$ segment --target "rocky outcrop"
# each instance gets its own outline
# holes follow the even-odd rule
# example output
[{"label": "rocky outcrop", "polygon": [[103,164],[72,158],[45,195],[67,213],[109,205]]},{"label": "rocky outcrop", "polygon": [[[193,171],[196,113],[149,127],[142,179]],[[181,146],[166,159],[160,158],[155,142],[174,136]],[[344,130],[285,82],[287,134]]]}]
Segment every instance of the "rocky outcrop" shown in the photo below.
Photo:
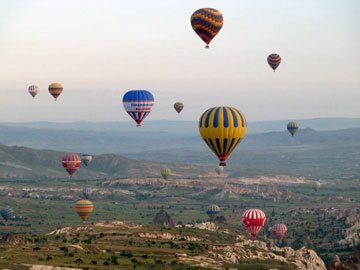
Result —
[{"label": "rocky outcrop", "polygon": [[83,270],[80,268],[76,268],[60,267],[44,265],[26,265],[24,266],[29,266],[31,267],[27,269],[30,270]]},{"label": "rocky outcrop", "polygon": [[161,209],[156,215],[154,219],[153,220],[153,224],[158,225],[170,227],[174,227],[175,225],[175,224],[168,213],[165,210]]},{"label": "rocky outcrop", "polygon": [[14,235],[10,233],[9,234],[5,234],[0,240],[0,243],[6,243],[15,246],[23,246],[28,244],[29,242],[23,237],[25,236],[19,235]]}]

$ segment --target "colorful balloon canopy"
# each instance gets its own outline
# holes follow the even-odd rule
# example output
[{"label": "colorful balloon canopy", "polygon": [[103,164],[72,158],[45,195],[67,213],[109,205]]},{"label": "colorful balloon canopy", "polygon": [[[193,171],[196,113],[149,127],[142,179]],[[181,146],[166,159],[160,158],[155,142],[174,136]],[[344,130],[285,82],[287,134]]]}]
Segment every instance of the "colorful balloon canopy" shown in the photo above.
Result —
[{"label": "colorful balloon canopy", "polygon": [[314,181],[312,184],[314,191],[316,191],[316,192],[320,189],[321,185],[322,184],[318,181]]},{"label": "colorful balloon canopy", "polygon": [[28,90],[30,94],[34,99],[35,97],[39,92],[39,87],[35,85],[30,85],[32,86],[29,86]]},{"label": "colorful balloon canopy", "polygon": [[209,44],[211,41],[218,33],[221,29],[223,25],[223,17],[221,13],[217,10],[212,8],[203,8],[194,12],[191,17],[191,24],[193,29],[200,38],[207,44],[205,48],[209,48]]},{"label": "colorful balloon canopy", "polygon": [[228,158],[231,153],[241,141],[245,135],[247,126],[245,116],[238,110],[231,107],[215,107],[209,109],[202,114],[199,121],[199,131],[201,136],[205,142],[218,158],[220,161],[220,166],[226,166],[225,160]]},{"label": "colorful balloon canopy", "polygon": [[83,154],[81,157],[81,159],[84,165],[86,166],[90,165],[89,164],[92,160],[92,156],[87,154]]},{"label": "colorful balloon canopy", "polygon": [[63,91],[63,87],[61,83],[54,83],[50,84],[48,88],[51,95],[54,97],[55,101],[56,101],[59,96],[62,92]]},{"label": "colorful balloon canopy", "polygon": [[220,212],[221,211],[220,207],[214,204],[211,205],[207,208],[206,213],[210,218],[211,221],[214,221],[216,217]]},{"label": "colorful balloon canopy", "polygon": [[92,212],[94,207],[92,202],[88,200],[81,200],[77,202],[75,206],[75,209],[77,213],[81,218],[84,221],[82,222],[86,222],[87,219]]},{"label": "colorful balloon canopy", "polygon": [[245,226],[249,232],[255,238],[264,225],[266,220],[266,216],[264,212],[262,210],[258,209],[248,209],[243,213],[242,217],[242,221]]},{"label": "colorful balloon canopy", "polygon": [[224,167],[223,166],[219,166],[215,168],[216,173],[219,175],[221,175],[224,169]]},{"label": "colorful balloon canopy", "polygon": [[293,122],[289,122],[287,125],[287,129],[292,136],[294,136],[294,135],[298,130],[299,128],[297,123]]},{"label": "colorful balloon canopy", "polygon": [[87,187],[86,187],[82,189],[82,193],[85,199],[90,199],[90,197],[92,193],[92,192],[91,188]]},{"label": "colorful balloon canopy", "polygon": [[287,232],[287,226],[284,224],[277,224],[272,227],[272,232],[275,237],[280,241],[282,238],[286,236]]},{"label": "colorful balloon canopy", "polygon": [[72,176],[77,170],[80,166],[81,164],[81,160],[79,156],[79,155],[72,153],[64,155],[62,161],[62,165],[66,170],[69,174],[71,179]]},{"label": "colorful balloon canopy", "polygon": [[267,59],[268,63],[270,66],[274,71],[274,73],[276,69],[277,69],[281,62],[281,58],[280,55],[276,54],[270,54]]},{"label": "colorful balloon canopy", "polygon": [[124,107],[127,112],[134,120],[137,124],[137,128],[141,126],[141,122],[149,115],[154,104],[154,98],[152,94],[148,91],[146,90],[131,90],[126,93],[123,98],[123,103]]},{"label": "colorful balloon canopy", "polygon": [[10,220],[13,216],[13,209],[11,207],[7,206],[7,207],[2,208],[0,212],[1,215],[4,220],[6,221]]},{"label": "colorful balloon canopy", "polygon": [[165,168],[161,170],[161,174],[164,179],[167,180],[171,174],[171,170],[169,168]]},{"label": "colorful balloon canopy", "polygon": [[184,108],[184,104],[180,102],[176,102],[174,105],[174,109],[178,112],[179,115],[180,113],[183,109]]}]

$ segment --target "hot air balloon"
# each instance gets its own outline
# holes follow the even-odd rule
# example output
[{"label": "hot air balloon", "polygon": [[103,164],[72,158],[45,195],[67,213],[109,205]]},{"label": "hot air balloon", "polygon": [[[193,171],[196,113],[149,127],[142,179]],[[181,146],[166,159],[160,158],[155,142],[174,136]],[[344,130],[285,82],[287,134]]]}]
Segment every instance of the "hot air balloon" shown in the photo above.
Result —
[{"label": "hot air balloon", "polygon": [[205,142],[218,158],[220,161],[220,166],[226,166],[225,160],[228,158],[231,153],[241,141],[245,134],[247,125],[244,115],[237,109],[230,107],[215,107],[209,109],[203,113],[199,121],[199,131],[201,136]]},{"label": "hot air balloon", "polygon": [[29,86],[28,90],[32,97],[35,98],[35,97],[39,92],[39,87],[35,85],[30,85],[32,86]]},{"label": "hot air balloon", "polygon": [[180,102],[176,102],[174,105],[174,109],[178,112],[179,115],[180,113],[183,109],[184,108],[184,104]]},{"label": "hot air balloon", "polygon": [[92,160],[92,156],[87,154],[83,154],[81,157],[81,159],[84,165],[87,166],[88,166],[88,165]]},{"label": "hot air balloon", "polygon": [[92,202],[88,200],[81,200],[77,202],[75,206],[75,209],[77,213],[81,218],[84,221],[82,222],[86,222],[87,219],[92,212],[94,207]]},{"label": "hot air balloon", "polygon": [[63,157],[62,161],[62,165],[66,170],[69,174],[71,179],[72,176],[77,170],[80,166],[81,164],[81,160],[79,156],[79,155],[72,153],[71,154],[67,154]]},{"label": "hot air balloon", "polygon": [[2,208],[0,212],[1,215],[5,221],[7,221],[13,217],[13,209],[11,207],[7,206],[7,207]]},{"label": "hot air balloon", "polygon": [[168,178],[171,174],[171,170],[169,168],[165,168],[161,170],[161,174],[164,179],[167,180]]},{"label": "hot air balloon", "polygon": [[319,189],[321,185],[322,184],[318,181],[314,181],[312,184],[314,191],[316,191],[316,193]]},{"label": "hot air balloon", "polygon": [[206,213],[210,218],[211,221],[214,222],[216,217],[220,212],[220,207],[216,206],[218,205],[213,204],[211,205],[207,208]]},{"label": "hot air balloon", "polygon": [[275,237],[280,241],[281,241],[281,240],[285,235],[286,237],[287,231],[287,226],[284,224],[277,224],[272,227],[272,232]]},{"label": "hot air balloon", "polygon": [[249,232],[255,238],[264,225],[266,220],[266,216],[264,212],[262,210],[258,209],[248,209],[243,213],[242,217],[242,221],[245,226]]},{"label": "hot air balloon", "polygon": [[51,95],[54,97],[55,101],[56,101],[59,96],[62,92],[63,91],[63,87],[61,83],[54,83],[50,84],[48,88]]},{"label": "hot air balloon", "polygon": [[203,8],[194,12],[191,17],[191,24],[193,29],[200,38],[207,44],[205,48],[209,48],[209,44],[211,41],[218,33],[221,29],[223,25],[223,17],[221,13],[215,9],[211,8]]},{"label": "hot air balloon", "polygon": [[215,168],[215,172],[216,171],[218,175],[221,175],[224,169],[223,170],[223,166],[219,166]]},{"label": "hot air balloon", "polygon": [[292,136],[294,136],[294,134],[298,131],[298,127],[299,128],[297,123],[293,122],[289,122],[287,125],[287,129]]},{"label": "hot air balloon", "polygon": [[280,64],[281,63],[281,59],[280,55],[276,54],[270,54],[267,59],[268,63],[270,66],[274,71],[275,73],[275,71]]},{"label": "hot air balloon", "polygon": [[91,188],[87,187],[86,187],[82,189],[82,193],[85,199],[90,199],[90,197],[92,193],[92,192]]},{"label": "hot air balloon", "polygon": [[134,120],[137,124],[137,128],[141,126],[141,122],[149,115],[154,104],[154,98],[152,94],[148,91],[146,90],[131,90],[126,93],[123,98],[123,103],[124,107],[127,112]]}]

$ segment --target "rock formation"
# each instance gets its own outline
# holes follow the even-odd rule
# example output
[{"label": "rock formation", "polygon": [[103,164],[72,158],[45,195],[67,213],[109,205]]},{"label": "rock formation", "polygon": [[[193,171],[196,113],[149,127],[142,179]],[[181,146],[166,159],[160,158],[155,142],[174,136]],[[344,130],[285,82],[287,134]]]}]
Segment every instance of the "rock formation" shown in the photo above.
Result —
[{"label": "rock formation", "polygon": [[153,220],[153,224],[158,225],[170,227],[174,227],[175,225],[173,221],[170,216],[165,210],[161,209],[156,215],[154,219]]}]

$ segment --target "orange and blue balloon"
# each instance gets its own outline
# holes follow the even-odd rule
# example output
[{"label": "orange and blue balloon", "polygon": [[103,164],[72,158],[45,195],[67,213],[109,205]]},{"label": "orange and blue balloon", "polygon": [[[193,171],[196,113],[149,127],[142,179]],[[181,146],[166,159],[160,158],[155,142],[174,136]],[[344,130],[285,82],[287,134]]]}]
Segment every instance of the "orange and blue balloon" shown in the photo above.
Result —
[{"label": "orange and blue balloon", "polygon": [[54,97],[55,101],[56,101],[58,97],[59,97],[63,90],[63,87],[61,83],[53,83],[49,85],[48,89],[51,95]]},{"label": "orange and blue balloon", "polygon": [[267,59],[268,63],[270,66],[274,71],[274,73],[276,69],[277,69],[281,62],[281,58],[280,55],[276,54],[270,54]]},{"label": "orange and blue balloon", "polygon": [[78,215],[80,216],[84,223],[87,219],[89,217],[92,212],[94,207],[91,201],[87,200],[81,200],[77,202],[75,206],[75,209]]},{"label": "orange and blue balloon", "polygon": [[194,12],[191,17],[191,24],[193,29],[200,38],[207,44],[205,48],[209,48],[209,44],[211,41],[218,33],[221,29],[223,25],[223,17],[221,13],[217,10],[212,8],[203,8]]}]

